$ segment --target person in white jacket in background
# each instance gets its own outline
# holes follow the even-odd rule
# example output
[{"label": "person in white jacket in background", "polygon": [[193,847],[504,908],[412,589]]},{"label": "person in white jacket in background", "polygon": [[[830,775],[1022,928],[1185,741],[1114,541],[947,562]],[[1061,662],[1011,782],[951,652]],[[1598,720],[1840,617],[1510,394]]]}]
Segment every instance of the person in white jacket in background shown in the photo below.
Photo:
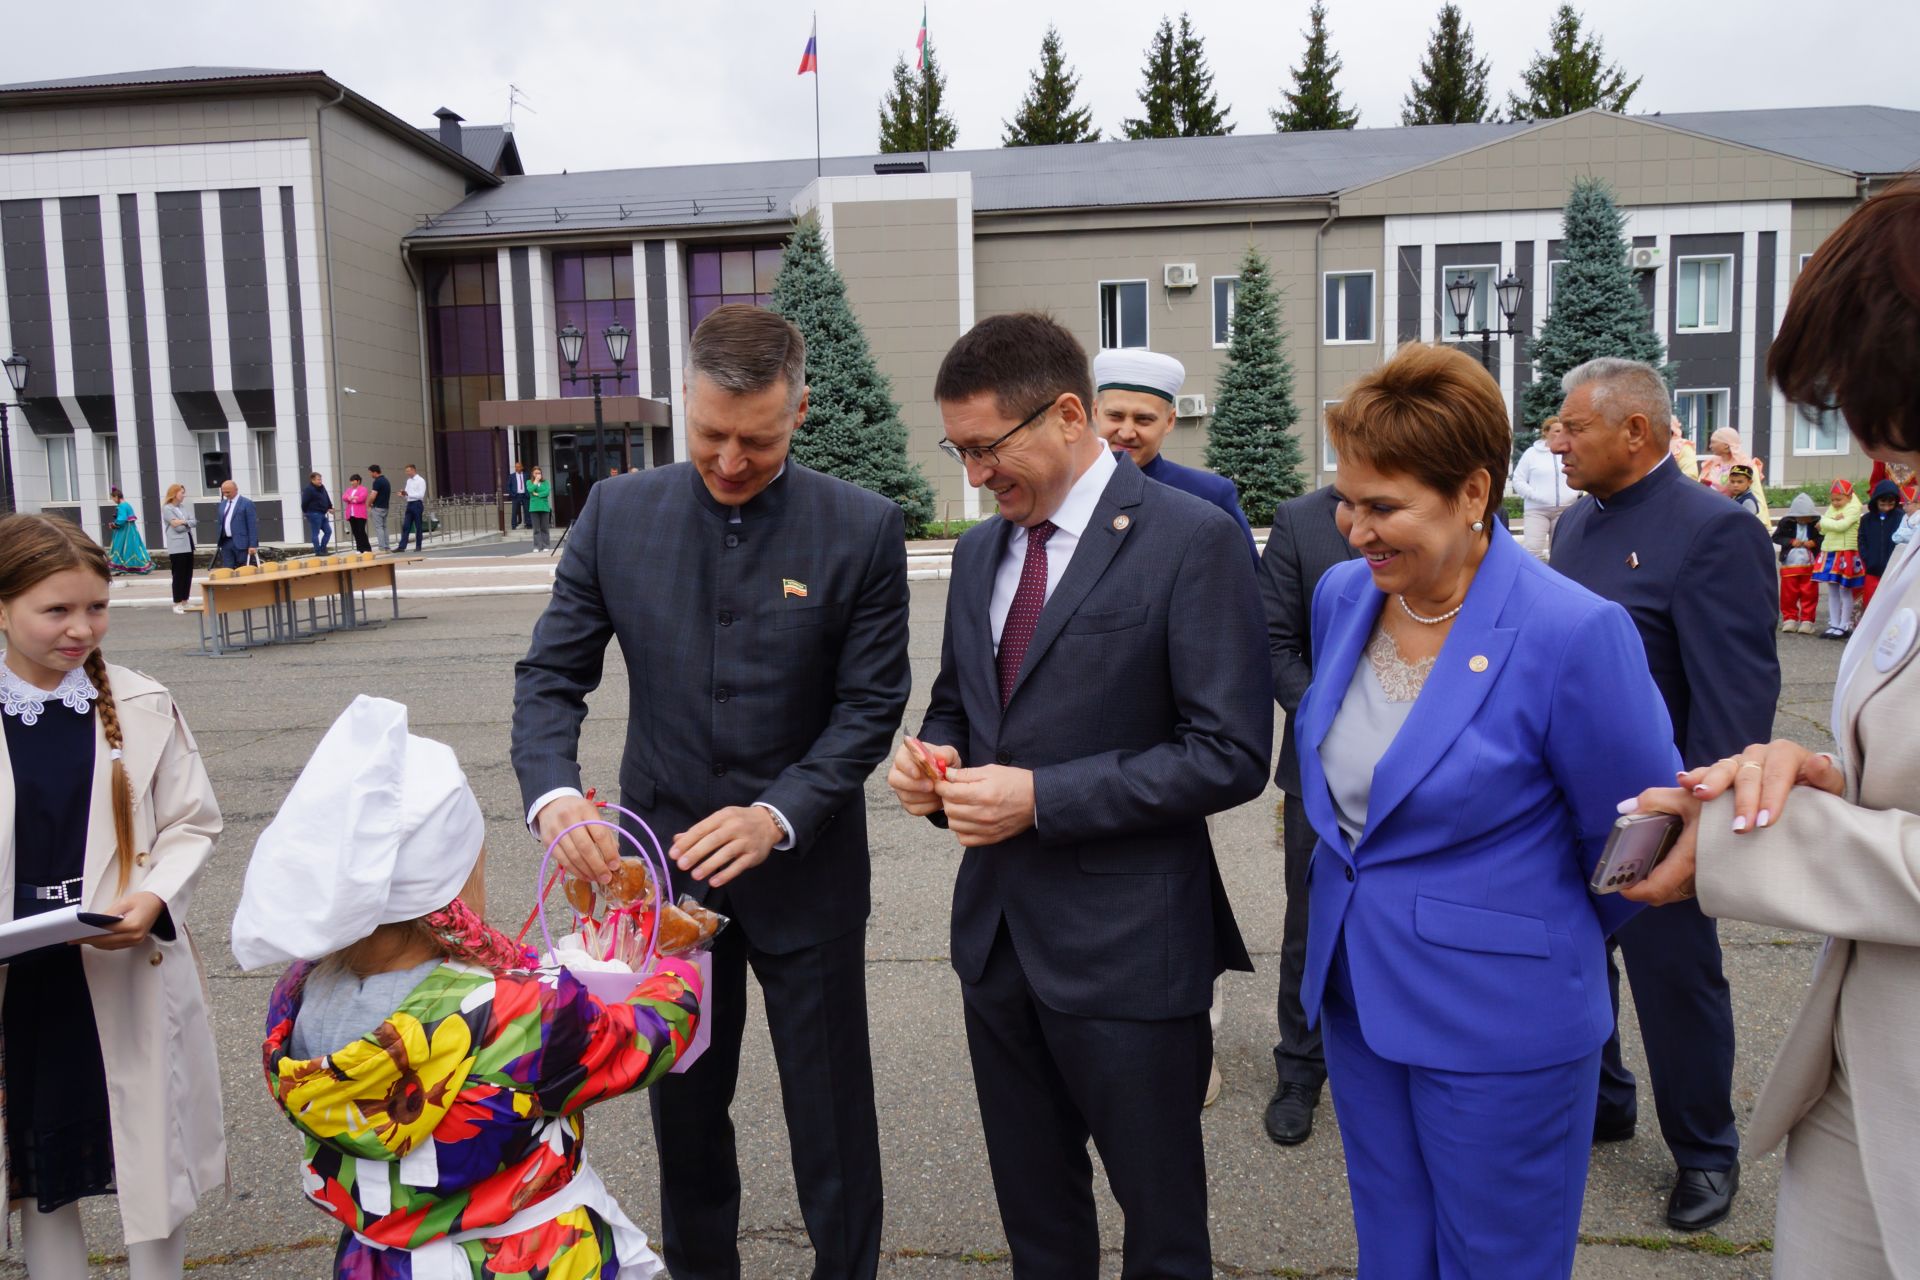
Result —
[{"label": "person in white jacket in background", "polygon": [[1564,476],[1560,458],[1550,450],[1550,439],[1561,427],[1557,416],[1547,419],[1534,443],[1520,456],[1511,476],[1511,490],[1523,500],[1523,546],[1542,561],[1548,561],[1552,532],[1560,517],[1581,495],[1569,486]]}]

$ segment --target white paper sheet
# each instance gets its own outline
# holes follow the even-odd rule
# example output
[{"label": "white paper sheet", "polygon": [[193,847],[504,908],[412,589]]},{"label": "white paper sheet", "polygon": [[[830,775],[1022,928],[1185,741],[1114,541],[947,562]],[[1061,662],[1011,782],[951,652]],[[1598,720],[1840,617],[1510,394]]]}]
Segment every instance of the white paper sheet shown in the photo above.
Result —
[{"label": "white paper sheet", "polygon": [[0,964],[30,950],[100,935],[107,932],[120,921],[120,917],[82,911],[77,905],[59,910],[0,924]]}]

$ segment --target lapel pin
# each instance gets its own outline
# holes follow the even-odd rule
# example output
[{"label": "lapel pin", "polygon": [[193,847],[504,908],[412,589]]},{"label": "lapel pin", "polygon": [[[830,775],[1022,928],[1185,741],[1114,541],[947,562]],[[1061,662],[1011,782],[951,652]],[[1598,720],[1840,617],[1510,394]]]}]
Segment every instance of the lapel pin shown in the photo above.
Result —
[{"label": "lapel pin", "polygon": [[1474,655],[1468,663],[1470,670],[1476,673],[1484,673],[1490,665],[1488,658],[1484,655]]},{"label": "lapel pin", "polygon": [[1636,569],[1641,566],[1639,560],[1637,553],[1630,552],[1626,559],[1627,568]]},{"label": "lapel pin", "polygon": [[805,582],[785,577],[782,581],[782,598],[796,597],[805,599],[809,593]]},{"label": "lapel pin", "polygon": [[1113,517],[1111,524],[1115,531],[1123,532],[1129,528],[1131,523],[1130,517],[1124,514],[1120,514]]}]

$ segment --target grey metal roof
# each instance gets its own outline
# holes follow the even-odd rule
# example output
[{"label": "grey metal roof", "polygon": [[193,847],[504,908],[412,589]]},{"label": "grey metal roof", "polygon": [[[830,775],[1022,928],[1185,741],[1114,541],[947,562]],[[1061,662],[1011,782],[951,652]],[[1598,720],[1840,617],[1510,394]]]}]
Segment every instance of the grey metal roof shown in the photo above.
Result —
[{"label": "grey metal roof", "polygon": [[[971,171],[975,212],[1306,198],[1327,194],[1437,160],[1522,130],[1526,125],[1486,124],[1096,143],[935,153],[933,169]],[[794,195],[816,176],[812,159],[510,177],[502,187],[475,194],[412,234],[417,237],[676,225],[720,225],[785,218]],[[821,166],[828,176],[871,176],[878,161],[916,159],[911,155],[830,157]]]},{"label": "grey metal roof", "polygon": [[1649,118],[1681,129],[1863,175],[1899,174],[1920,167],[1920,111],[1865,105],[1664,114]]},{"label": "grey metal roof", "polygon": [[[498,172],[501,155],[513,135],[504,125],[476,125],[462,124],[461,151],[469,159],[490,171]],[[436,141],[440,140],[438,126],[421,126],[418,131]]]},{"label": "grey metal roof", "polygon": [[186,66],[180,67],[13,83],[0,85],[0,93],[20,91],[198,82],[280,76],[321,75],[319,71],[277,68]]}]

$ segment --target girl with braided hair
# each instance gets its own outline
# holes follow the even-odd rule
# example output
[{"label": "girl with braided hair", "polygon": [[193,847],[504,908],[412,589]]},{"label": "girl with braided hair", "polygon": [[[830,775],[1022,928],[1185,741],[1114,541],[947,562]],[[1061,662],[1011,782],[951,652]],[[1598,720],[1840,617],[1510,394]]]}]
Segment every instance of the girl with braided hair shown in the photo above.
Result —
[{"label": "girl with braided hair", "polygon": [[52,946],[17,956],[0,969],[0,1108],[4,1115],[0,1168],[8,1204],[22,1210],[23,1252],[30,1280],[86,1280],[89,1259],[77,1201],[116,1193],[133,1280],[177,1280],[184,1268],[184,1222],[202,1194],[225,1181],[226,1160],[216,1058],[200,966],[183,918],[192,889],[213,850],[222,821],[196,746],[168,690],[143,675],[108,663],[99,648],[108,630],[109,562],[105,551],[72,522],[36,515],[0,517],[0,730],[0,921],[77,906],[121,919],[113,929],[82,944]]}]

